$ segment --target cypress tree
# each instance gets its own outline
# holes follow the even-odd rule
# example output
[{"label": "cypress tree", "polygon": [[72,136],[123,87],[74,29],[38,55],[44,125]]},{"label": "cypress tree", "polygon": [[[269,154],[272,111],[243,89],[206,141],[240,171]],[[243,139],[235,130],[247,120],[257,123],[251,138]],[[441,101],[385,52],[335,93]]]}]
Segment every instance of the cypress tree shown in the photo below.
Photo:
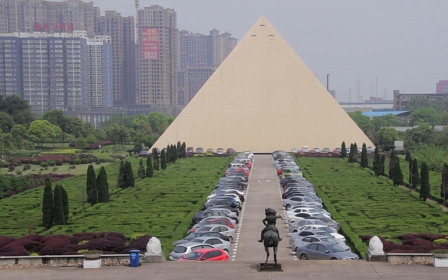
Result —
[{"label": "cypress tree", "polygon": [[354,147],[353,156],[354,162],[357,162],[358,160],[358,148],[356,143],[354,143]]},{"label": "cypress tree", "polygon": [[394,177],[395,165],[395,161],[396,157],[395,152],[393,149],[391,153],[390,152],[389,162],[389,166],[388,177],[389,179],[393,179]]},{"label": "cypress tree", "polygon": [[381,160],[381,156],[380,156],[378,147],[375,148],[373,164],[373,169],[375,173],[376,176],[378,176],[382,175]]},{"label": "cypress tree", "polygon": [[362,168],[364,168],[368,167],[368,160],[366,144],[364,143],[363,142],[362,148],[361,159],[361,163],[360,163]]},{"label": "cypress tree", "polygon": [[345,141],[343,141],[341,145],[341,153],[340,157],[342,158],[346,158],[347,157],[347,153]]},{"label": "cypress tree", "polygon": [[180,141],[178,141],[177,144],[176,148],[176,152],[177,158],[181,158],[182,157],[181,154],[182,149],[182,145]]},{"label": "cypress tree", "polygon": [[56,225],[64,225],[65,223],[64,209],[63,204],[62,197],[62,193],[60,185],[56,185],[54,191],[54,198],[53,217],[53,224]]},{"label": "cypress tree", "polygon": [[67,224],[69,219],[69,205],[68,194],[61,184],[60,186],[62,197],[63,210],[65,223]]},{"label": "cypress tree", "polygon": [[43,197],[42,212],[43,216],[42,218],[42,222],[43,226],[47,229],[51,228],[53,224],[53,215],[52,217],[53,209],[53,192],[50,178],[46,176],[45,181],[45,185]]},{"label": "cypress tree", "polygon": [[180,158],[186,158],[186,144],[184,141],[181,146],[181,154]]},{"label": "cypress tree", "polygon": [[98,201],[98,191],[96,183],[96,177],[93,165],[89,165],[88,169],[87,170],[87,180],[86,184],[87,196],[87,202],[91,204],[91,205],[95,205]]},{"label": "cypress tree", "polygon": [[448,192],[448,166],[445,162],[442,171],[442,176],[441,191],[440,195],[442,199],[447,200]]},{"label": "cypress tree", "polygon": [[[165,162],[167,163],[171,163],[171,146],[169,145],[167,145],[167,147],[165,151]],[[162,159],[161,160],[162,162]]]},{"label": "cypress tree", "polygon": [[172,149],[171,155],[171,159],[172,157],[171,163],[175,163],[177,159],[177,150],[175,145],[172,145],[171,151]]},{"label": "cypress tree", "polygon": [[394,171],[393,184],[395,185],[399,185],[403,183],[403,175],[401,170],[399,158],[397,156],[395,159],[394,167]]},{"label": "cypress tree", "polygon": [[125,165],[126,166],[125,179],[125,188],[132,187],[136,186],[135,185],[135,181],[133,172],[132,168],[131,163],[127,161]]},{"label": "cypress tree", "polygon": [[420,171],[421,180],[420,195],[419,197],[425,201],[426,201],[427,197],[428,199],[430,195],[429,173],[429,172],[427,164],[424,162],[422,162],[421,167],[421,173]]},{"label": "cypress tree", "polygon": [[153,165],[151,159],[151,157],[148,157],[147,160],[146,177],[153,177],[154,172]]},{"label": "cypress tree", "polygon": [[381,162],[380,168],[381,172],[380,176],[381,175],[385,175],[385,170],[384,172],[385,166],[385,154],[382,154],[380,162]]},{"label": "cypress tree", "polygon": [[159,156],[156,148],[154,148],[153,151],[153,157],[154,161],[153,166],[154,164],[154,170],[159,170]]},{"label": "cypress tree", "polygon": [[109,200],[109,193],[108,188],[107,175],[103,166],[102,166],[100,170],[96,179],[96,183],[98,191],[98,202],[101,203],[107,203]]},{"label": "cypress tree", "polygon": [[138,176],[140,179],[144,179],[146,174],[145,173],[145,169],[143,164],[143,160],[141,159],[140,159],[138,171]]},{"label": "cypress tree", "polygon": [[123,189],[124,187],[124,179],[126,170],[125,168],[125,164],[123,160],[120,163],[118,176],[117,177],[117,188],[119,188]]},{"label": "cypress tree", "polygon": [[414,158],[412,162],[412,168],[410,173],[411,175],[411,179],[409,183],[411,188],[415,189],[420,183],[420,179],[418,165],[417,158]]},{"label": "cypress tree", "polygon": [[165,151],[163,149],[161,152],[161,169],[163,169],[163,170],[167,168],[166,155]]},{"label": "cypress tree", "polygon": [[412,160],[410,151],[406,151],[405,160],[407,161],[411,161]]}]

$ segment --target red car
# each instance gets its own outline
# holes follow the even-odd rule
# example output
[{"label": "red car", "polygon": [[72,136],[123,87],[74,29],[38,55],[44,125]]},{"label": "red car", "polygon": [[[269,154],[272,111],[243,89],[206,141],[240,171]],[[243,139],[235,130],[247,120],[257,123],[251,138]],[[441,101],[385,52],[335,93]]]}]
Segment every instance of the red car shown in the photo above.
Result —
[{"label": "red car", "polygon": [[211,218],[204,220],[193,226],[188,232],[188,234],[192,233],[198,230],[200,227],[212,224],[219,224],[227,226],[230,228],[234,228],[234,226],[230,220],[226,218],[223,219],[219,218]]},{"label": "red car", "polygon": [[223,250],[219,248],[207,248],[205,249],[199,249],[192,252],[186,254],[179,259],[179,261],[228,261],[228,257],[227,253]]}]

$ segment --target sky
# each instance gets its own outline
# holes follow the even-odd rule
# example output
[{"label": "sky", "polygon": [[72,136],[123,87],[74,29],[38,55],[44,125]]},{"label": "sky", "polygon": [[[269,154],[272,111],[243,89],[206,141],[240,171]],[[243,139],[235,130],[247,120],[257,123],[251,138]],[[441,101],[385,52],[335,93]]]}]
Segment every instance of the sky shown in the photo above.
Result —
[{"label": "sky", "polygon": [[[391,99],[393,90],[399,90],[403,93],[435,93],[436,83],[440,80],[448,79],[448,32],[448,0],[280,0],[140,0],[140,8],[157,4],[166,8],[174,8],[177,13],[177,29],[206,34],[215,27],[222,33],[227,31],[240,40],[261,15],[265,15],[277,30],[325,86],[327,74],[329,74],[330,89],[336,90],[337,101],[360,101],[358,93],[365,99],[374,96]],[[100,7],[103,15],[105,10],[115,10],[125,16],[135,15],[134,0],[94,0],[94,5]]]}]

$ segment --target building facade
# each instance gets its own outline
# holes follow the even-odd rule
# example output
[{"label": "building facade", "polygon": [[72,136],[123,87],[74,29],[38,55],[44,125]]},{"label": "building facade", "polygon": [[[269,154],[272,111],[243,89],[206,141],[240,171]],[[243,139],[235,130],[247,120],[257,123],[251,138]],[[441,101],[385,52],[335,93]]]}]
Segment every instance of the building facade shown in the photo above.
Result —
[{"label": "building facade", "polygon": [[440,80],[436,85],[436,93],[439,94],[443,94],[448,93],[448,80]]},{"label": "building facade", "polygon": [[66,33],[55,34],[39,33],[22,33],[0,34],[0,85],[3,80],[5,85],[0,87],[0,94],[5,95],[17,94],[29,102],[32,111],[38,114],[42,114],[46,111],[55,109],[65,111],[88,107],[112,107],[112,93],[113,89],[112,78],[112,49],[110,36],[99,36],[94,39],[88,39],[85,31],[76,31],[72,34]]},{"label": "building facade", "polygon": [[407,110],[407,104],[410,100],[415,99],[428,99],[432,101],[434,101],[438,99],[442,99],[448,100],[448,93],[444,93],[442,94],[438,93],[416,94],[401,94],[399,90],[394,90],[394,103],[393,109],[396,110]]},{"label": "building facade", "polygon": [[121,14],[114,11],[106,11],[104,16],[99,16],[97,24],[97,34],[106,35],[110,36],[112,40],[113,56],[113,75],[114,93],[113,91],[114,106],[119,107],[136,104],[136,77],[135,38],[135,28],[134,17],[122,17]]},{"label": "building facade", "polygon": [[137,99],[137,105],[153,105],[162,109],[162,112],[167,113],[177,105],[177,64],[178,60],[177,55],[177,20],[176,12],[172,9],[165,9],[158,5],[155,5],[138,10],[137,24],[138,34],[138,83],[139,93]]},{"label": "building facade", "polygon": [[86,30],[89,37],[95,37],[96,23],[100,13],[100,9],[94,6],[92,1],[87,3],[80,0],[66,0],[59,2],[40,0],[0,0],[0,33],[29,32],[35,31],[49,33],[58,33],[71,32],[75,30]]},{"label": "building facade", "polygon": [[237,39],[233,38],[230,33],[219,34],[219,30],[213,29],[209,35],[194,33],[194,34],[184,30],[179,33],[179,47],[178,52],[179,56],[178,73],[178,105],[184,106],[188,104],[217,68],[231,52],[237,43]]}]

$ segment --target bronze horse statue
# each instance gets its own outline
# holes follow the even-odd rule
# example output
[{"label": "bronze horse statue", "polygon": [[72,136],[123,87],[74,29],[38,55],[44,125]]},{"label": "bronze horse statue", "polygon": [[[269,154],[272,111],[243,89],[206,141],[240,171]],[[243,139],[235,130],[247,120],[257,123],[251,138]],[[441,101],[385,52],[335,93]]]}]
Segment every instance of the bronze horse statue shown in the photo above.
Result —
[{"label": "bronze horse statue", "polygon": [[265,267],[266,269],[267,265],[268,259],[270,255],[269,248],[272,247],[274,255],[274,263],[277,264],[277,254],[278,244],[282,239],[279,234],[278,229],[275,227],[277,218],[283,219],[282,217],[277,215],[275,210],[271,208],[266,208],[265,213],[266,217],[262,221],[265,226],[261,233],[261,239],[257,241],[264,243],[266,254]]}]

